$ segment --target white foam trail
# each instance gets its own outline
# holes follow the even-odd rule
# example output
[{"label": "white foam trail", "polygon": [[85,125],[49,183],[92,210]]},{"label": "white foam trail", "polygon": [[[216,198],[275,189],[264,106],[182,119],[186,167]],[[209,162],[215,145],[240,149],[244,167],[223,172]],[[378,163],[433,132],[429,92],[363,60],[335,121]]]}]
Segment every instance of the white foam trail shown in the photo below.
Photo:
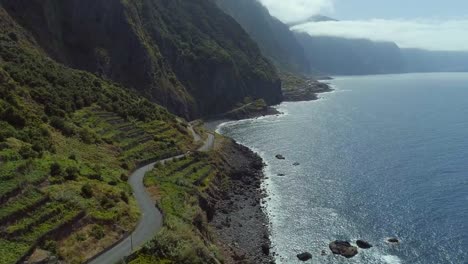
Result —
[{"label": "white foam trail", "polygon": [[401,259],[396,256],[392,255],[384,255],[383,257],[382,255],[382,260],[386,262],[384,263],[391,264],[400,264],[402,263]]}]

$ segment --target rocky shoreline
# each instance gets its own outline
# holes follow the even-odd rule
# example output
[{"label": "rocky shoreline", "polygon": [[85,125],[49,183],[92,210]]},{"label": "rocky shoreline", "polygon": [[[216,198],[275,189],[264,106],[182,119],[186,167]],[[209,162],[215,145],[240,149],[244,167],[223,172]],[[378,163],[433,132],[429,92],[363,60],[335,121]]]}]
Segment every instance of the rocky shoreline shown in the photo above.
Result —
[{"label": "rocky shoreline", "polygon": [[[227,169],[229,177],[229,186],[221,191],[212,192],[210,196],[215,200],[212,217],[210,223],[220,242],[219,246],[223,251],[224,255],[229,257],[224,262],[228,264],[240,263],[265,264],[275,263],[274,254],[271,250],[269,223],[268,216],[264,210],[265,200],[267,196],[266,190],[262,189],[262,183],[266,176],[263,171],[265,165],[261,157],[245,146],[236,143],[232,140],[231,144],[224,144],[221,158],[231,167]],[[306,86],[289,92],[285,92],[284,101],[309,101],[318,99],[317,93],[330,92],[331,88],[328,84],[309,79]],[[239,120],[264,116],[282,114],[273,107],[268,106],[259,111],[246,111],[241,114],[223,116],[229,120]],[[205,126],[209,129],[213,130],[224,121],[211,121]]]},{"label": "rocky shoreline", "polygon": [[230,144],[225,144],[221,159],[225,160],[230,168],[226,168],[229,177],[227,187],[222,190],[211,194],[216,201],[213,215],[210,222],[217,237],[220,242],[220,247],[227,258],[224,263],[244,263],[261,264],[274,263],[274,259],[270,252],[271,245],[269,231],[269,220],[263,209],[263,202],[266,196],[265,190],[261,189],[261,184],[265,176],[263,172],[264,163],[260,157],[248,148],[233,142]]},{"label": "rocky shoreline", "polygon": [[294,102],[303,101],[310,101],[318,99],[318,94],[321,93],[330,92],[334,90],[326,83],[312,79],[306,79],[303,86],[297,87],[290,89],[284,90],[283,93],[284,101]]}]

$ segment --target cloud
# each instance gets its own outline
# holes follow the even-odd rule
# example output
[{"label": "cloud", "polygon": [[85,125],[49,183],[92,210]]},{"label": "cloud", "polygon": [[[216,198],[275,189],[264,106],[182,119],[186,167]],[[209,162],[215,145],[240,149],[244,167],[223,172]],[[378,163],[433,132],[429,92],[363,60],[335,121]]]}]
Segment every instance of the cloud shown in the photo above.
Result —
[{"label": "cloud", "polygon": [[258,0],[268,8],[271,14],[284,22],[295,22],[302,21],[312,16],[325,12],[331,12],[333,9],[333,0]]},{"label": "cloud", "polygon": [[432,50],[448,50],[446,51],[468,50],[468,19],[452,20],[447,21],[420,19],[410,20],[397,20],[371,19],[373,20],[351,21],[336,21],[312,23],[308,23],[296,26],[292,29],[297,31],[306,32],[315,36],[333,36],[349,38],[363,38],[378,41],[392,41],[397,43],[400,47],[409,48],[418,48]]}]

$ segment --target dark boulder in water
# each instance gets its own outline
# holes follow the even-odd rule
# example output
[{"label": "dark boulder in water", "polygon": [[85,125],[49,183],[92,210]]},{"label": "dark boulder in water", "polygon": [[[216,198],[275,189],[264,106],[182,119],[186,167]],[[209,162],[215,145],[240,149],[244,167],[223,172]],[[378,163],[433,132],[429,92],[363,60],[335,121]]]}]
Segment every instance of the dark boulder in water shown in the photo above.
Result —
[{"label": "dark boulder in water", "polygon": [[311,259],[312,257],[311,253],[307,252],[303,252],[305,253],[298,254],[297,257],[299,260],[303,261],[307,261]]},{"label": "dark boulder in water", "polygon": [[334,254],[340,255],[347,258],[351,258],[358,254],[358,250],[357,247],[352,246],[349,242],[345,241],[334,241],[329,244],[329,247],[330,249],[333,253]]},{"label": "dark boulder in water", "polygon": [[388,238],[387,241],[388,243],[393,244],[399,244],[400,242],[398,238]]},{"label": "dark boulder in water", "polygon": [[356,243],[359,248],[364,249],[368,249],[373,247],[373,245],[372,245],[366,241],[362,240],[357,240]]},{"label": "dark boulder in water", "polygon": [[281,160],[285,160],[285,157],[283,155],[279,154],[275,156],[277,159]]},{"label": "dark boulder in water", "polygon": [[270,253],[270,246],[267,244],[263,244],[262,247],[262,251],[264,255],[268,256]]}]

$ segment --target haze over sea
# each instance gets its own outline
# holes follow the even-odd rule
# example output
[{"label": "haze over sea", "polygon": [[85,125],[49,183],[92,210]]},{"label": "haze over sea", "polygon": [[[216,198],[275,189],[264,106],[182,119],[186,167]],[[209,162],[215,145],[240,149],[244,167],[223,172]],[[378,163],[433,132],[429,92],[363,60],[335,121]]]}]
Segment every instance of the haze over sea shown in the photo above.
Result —
[{"label": "haze over sea", "polygon": [[[468,264],[468,73],[441,73],[348,77],[340,77],[330,82],[336,90],[332,93],[322,94],[320,100],[311,102],[285,103],[278,107],[285,115],[226,123],[220,126],[218,131],[233,138],[258,152],[268,165],[266,171],[268,178],[265,183],[271,199],[266,203],[270,218],[274,251],[279,254],[277,263],[299,263],[295,255],[309,250],[314,256],[312,263],[347,263]],[[354,259],[347,259],[331,255],[327,243],[337,239],[349,240],[364,239],[373,244],[375,248],[360,251]],[[397,237],[402,240],[400,246],[392,246],[385,243],[387,237]],[[274,158],[277,153],[287,157],[284,161]],[[327,250],[328,256],[320,256],[321,250]],[[300,166],[293,166],[293,162],[299,162]]]}]

